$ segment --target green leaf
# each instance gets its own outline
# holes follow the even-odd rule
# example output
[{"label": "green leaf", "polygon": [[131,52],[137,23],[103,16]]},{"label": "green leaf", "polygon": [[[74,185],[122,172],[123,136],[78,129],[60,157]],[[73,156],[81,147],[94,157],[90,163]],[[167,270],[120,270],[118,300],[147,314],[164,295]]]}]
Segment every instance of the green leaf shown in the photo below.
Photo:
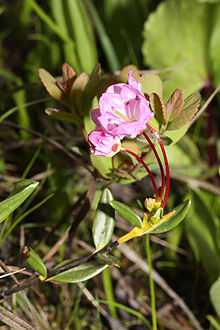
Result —
[{"label": "green leaf", "polygon": [[193,93],[193,94],[187,97],[184,101],[184,106],[182,111],[178,115],[169,124],[167,129],[170,130],[175,130],[180,128],[184,126],[185,125],[190,125],[191,122],[199,110],[199,109],[201,98],[199,93]]},{"label": "green leaf", "polygon": [[63,34],[68,35],[68,28],[66,20],[66,16],[64,11],[63,2],[62,2],[59,0],[51,0],[49,1],[52,13],[56,22]]},{"label": "green leaf", "polygon": [[69,36],[68,25],[68,18],[66,13],[65,12],[65,8],[64,1],[56,0],[50,0],[50,5],[52,13],[60,30],[61,30],[63,34],[67,36],[69,41],[64,42],[63,45],[65,57],[65,61],[66,61],[71,65],[72,65],[77,72],[80,72],[80,65],[77,57],[75,44],[74,43]]},{"label": "green leaf", "polygon": [[164,105],[162,100],[156,93],[152,93],[150,96],[149,101],[150,99],[150,105],[152,110],[155,114],[155,117],[159,123],[160,124],[165,124],[166,122],[166,112],[165,105]]},{"label": "green leaf", "polygon": [[39,73],[39,77],[42,83],[46,89],[50,96],[51,96],[57,100],[59,100],[59,102],[62,98],[62,92],[56,84],[56,79],[48,72],[45,69],[41,68],[38,73]]},{"label": "green leaf", "polygon": [[189,127],[190,126],[186,125],[178,129],[174,130],[171,131],[171,130],[165,132],[165,137],[170,139],[172,141],[172,145],[177,143],[186,133]]},{"label": "green leaf", "polygon": [[43,261],[35,251],[31,248],[28,254],[27,263],[30,267],[40,274],[43,278],[46,278],[47,274],[47,269]]},{"label": "green leaf", "polygon": [[220,277],[213,283],[215,284],[212,284],[210,291],[210,298],[214,308],[215,308],[215,310],[218,316],[220,317]]},{"label": "green leaf", "polygon": [[114,218],[114,213],[109,204],[110,204],[113,199],[113,197],[110,190],[106,188],[103,192],[101,196],[100,201],[95,217],[93,227],[93,238],[95,246],[97,250],[101,249],[104,247],[111,241],[114,228],[115,221]]},{"label": "green leaf", "polygon": [[178,248],[181,242],[183,235],[183,227],[184,226],[180,225],[175,228],[167,235],[166,239],[169,245],[172,246],[172,249],[168,249],[166,252],[166,253],[169,257],[173,259],[177,259],[178,257]]},{"label": "green leaf", "polygon": [[84,72],[77,77],[73,83],[71,90],[71,98],[74,105],[80,113],[81,112],[83,111],[82,106],[83,108],[84,92],[89,79],[89,76]]},{"label": "green leaf", "polygon": [[38,185],[40,183],[30,180],[24,180],[17,184],[17,185],[11,197],[8,198],[0,203],[0,223],[7,219],[27,198],[31,195]]},{"label": "green leaf", "polygon": [[133,77],[137,80],[140,80],[141,74],[142,73],[138,70],[137,66],[136,66],[132,64],[128,65],[127,65],[122,68],[121,69],[119,74],[118,77],[119,82],[127,83],[128,81],[128,75],[129,71],[133,71],[132,72]]},{"label": "green leaf", "polygon": [[[153,68],[158,69],[170,68],[169,72],[163,71],[165,95],[166,97],[177,87],[183,89],[185,97],[203,87],[208,78],[208,57],[207,50],[210,37],[210,30],[208,26],[209,22],[209,11],[208,5],[199,3],[195,0],[168,0],[161,3],[145,23],[144,36],[143,52],[145,64],[149,65]],[[192,38],[192,32],[195,37],[197,38]],[[166,37],[163,36],[166,30]]]},{"label": "green leaf", "polygon": [[92,71],[97,62],[97,55],[96,44],[91,22],[85,7],[84,1],[78,0],[66,0],[66,8],[69,15],[69,24],[72,31],[73,38],[75,41],[76,49],[81,66],[82,70],[88,73]]},{"label": "green leaf", "polygon": [[175,228],[179,223],[183,221],[189,209],[191,204],[190,200],[187,200],[181,204],[176,208],[167,214],[161,217],[161,214],[163,210],[162,208],[157,209],[154,216],[149,217],[149,214],[144,214],[143,223],[141,227],[134,226],[131,231],[121,237],[119,237],[117,241],[119,245],[124,243],[131,239],[145,235],[154,234],[159,234],[167,232]]},{"label": "green leaf", "polygon": [[211,61],[210,61],[214,79],[216,86],[220,83],[220,37],[219,39],[220,31],[220,5],[214,7],[215,9],[213,15],[213,24],[212,33],[210,39],[209,53]]},{"label": "green leaf", "polygon": [[220,1],[220,0],[196,0],[198,1],[202,3],[208,2],[206,3],[216,3]]},{"label": "green leaf", "polygon": [[212,315],[208,315],[207,318],[210,323],[211,327],[212,325],[212,330],[220,330],[220,325],[219,321],[215,319]]},{"label": "green leaf", "polygon": [[159,234],[164,233],[173,229],[182,222],[185,218],[189,210],[191,203],[192,202],[188,199],[181,204],[177,206],[174,210],[175,212],[173,216],[167,219],[167,221],[163,216],[162,218],[158,223],[151,227],[147,233],[154,234]]},{"label": "green leaf", "polygon": [[204,166],[200,157],[198,153],[196,157],[196,155],[192,153],[195,152],[196,148],[193,142],[190,144],[187,139],[185,135],[184,138],[177,144],[166,146],[166,151],[169,163],[170,168],[174,175],[181,177],[181,175],[192,177],[192,178],[198,176],[202,171],[203,173],[203,166]]},{"label": "green leaf", "polygon": [[103,286],[106,298],[109,302],[109,304],[108,306],[111,313],[112,317],[117,318],[117,312],[115,307],[113,303],[114,303],[115,299],[114,295],[114,291],[112,278],[111,271],[109,268],[107,268],[103,271],[102,276],[102,278]]},{"label": "green leaf", "polygon": [[53,282],[72,283],[77,283],[85,281],[97,275],[109,266],[107,264],[103,265],[97,264],[94,262],[89,262],[82,265],[77,266],[61,273],[48,278],[47,281]]},{"label": "green leaf", "polygon": [[96,156],[93,154],[91,154],[90,157],[92,164],[97,170],[104,178],[109,178],[109,177],[111,173],[113,168],[112,159],[111,157],[100,156]]},{"label": "green leaf", "polygon": [[155,93],[158,95],[162,98],[163,94],[163,87],[162,82],[159,76],[159,75],[151,73],[146,73],[139,79],[138,80],[140,81],[143,93],[150,95],[150,94]]},{"label": "green leaf", "polygon": [[180,89],[176,89],[172,94],[167,103],[166,108],[167,115],[169,119],[169,121],[171,121],[178,117],[182,112],[183,111],[184,103],[183,93]]},{"label": "green leaf", "polygon": [[135,226],[142,227],[142,221],[140,217],[129,207],[125,204],[121,202],[114,200],[112,201],[111,201],[110,205],[116,210],[118,214],[132,225]]},{"label": "green leaf", "polygon": [[[18,117],[19,125],[24,128],[28,130],[30,127],[30,119],[27,111],[26,104],[26,94],[24,89],[20,90],[15,93],[14,93],[13,97],[18,108]],[[24,139],[28,139],[29,135],[30,136],[28,132],[22,130],[21,133],[21,137]]]},{"label": "green leaf", "polygon": [[40,18],[49,28],[65,42],[71,42],[71,40],[64,30],[60,29],[60,26],[56,24],[44,10],[38,4],[35,0],[29,0],[29,3],[31,8]]},{"label": "green leaf", "polygon": [[[219,252],[217,247],[218,237],[218,231],[213,210],[213,196],[208,193],[203,192],[199,191],[194,191],[192,198],[192,206],[188,216],[189,220],[184,223],[187,235],[188,240],[196,257],[197,261],[201,261],[204,267],[212,280],[216,279],[220,272],[219,256]],[[209,200],[211,196],[211,200]]]},{"label": "green leaf", "polygon": [[100,43],[102,47],[109,65],[110,69],[113,71],[117,70],[120,68],[120,64],[117,57],[114,47],[107,33],[106,32],[105,27],[101,19],[100,18],[96,8],[92,1],[88,1],[87,3],[86,1],[87,8],[91,17],[98,36],[100,40]]}]

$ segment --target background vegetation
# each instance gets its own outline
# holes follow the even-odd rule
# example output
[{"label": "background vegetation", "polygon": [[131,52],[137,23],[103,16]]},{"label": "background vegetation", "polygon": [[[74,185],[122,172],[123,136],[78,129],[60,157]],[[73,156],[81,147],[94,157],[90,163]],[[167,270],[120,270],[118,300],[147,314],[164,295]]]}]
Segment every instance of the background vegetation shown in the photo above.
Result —
[{"label": "background vegetation", "polygon": [[[61,65],[66,62],[72,66],[78,74],[82,72],[91,73],[98,61],[105,73],[116,73],[126,65],[133,64],[142,70],[156,70],[164,82],[166,99],[172,90],[178,87],[182,88],[186,97],[194,91],[200,91],[204,102],[220,84],[220,2],[216,0],[106,0],[102,1],[72,0],[12,0],[0,2],[0,156],[0,200],[7,198],[20,178],[40,181],[30,198],[0,226],[0,264],[2,272],[15,270],[23,264],[23,251],[25,246],[32,247],[44,260],[49,268],[70,257],[81,257],[92,251],[92,224],[94,217],[94,206],[89,210],[87,200],[95,192],[87,166],[89,162],[89,148],[76,125],[59,121],[45,113],[45,108],[58,106],[48,96],[38,78],[38,69],[42,67],[56,76],[61,75]],[[172,183],[168,208],[178,203],[185,195],[190,194],[193,202],[186,220],[170,233],[151,237],[154,280],[156,284],[157,319],[159,329],[220,329],[220,184],[219,167],[220,145],[220,100],[217,95],[205,112],[175,147],[169,149]],[[112,267],[87,282],[75,284],[42,284],[7,298],[0,307],[0,318],[3,329],[142,329],[149,329],[151,310],[149,302],[148,269],[144,239],[136,239],[120,248],[115,254],[117,267]],[[146,178],[129,185],[111,184],[111,190],[117,199],[135,206],[138,200],[143,201],[150,186]],[[119,235],[128,229],[128,224],[119,217],[116,224],[115,235]],[[0,278],[1,289],[11,288],[18,277]],[[178,140],[179,136],[173,134],[171,138]]]}]

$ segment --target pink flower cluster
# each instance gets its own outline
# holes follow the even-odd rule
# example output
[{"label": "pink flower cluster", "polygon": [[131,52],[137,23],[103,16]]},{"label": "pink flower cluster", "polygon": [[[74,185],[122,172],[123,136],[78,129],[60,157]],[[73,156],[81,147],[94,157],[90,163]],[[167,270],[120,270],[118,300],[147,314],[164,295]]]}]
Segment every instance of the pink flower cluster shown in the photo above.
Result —
[{"label": "pink flower cluster", "polygon": [[106,92],[101,95],[99,102],[99,108],[92,110],[92,118],[96,125],[96,129],[90,133],[88,138],[91,150],[95,155],[106,156],[112,156],[121,150],[121,140],[126,137],[129,138],[134,138],[143,132],[148,122],[154,116],[149,107],[149,103],[146,99],[141,91],[141,84],[133,78],[132,72],[129,72],[128,77],[128,84],[122,83],[114,84],[107,88]]}]

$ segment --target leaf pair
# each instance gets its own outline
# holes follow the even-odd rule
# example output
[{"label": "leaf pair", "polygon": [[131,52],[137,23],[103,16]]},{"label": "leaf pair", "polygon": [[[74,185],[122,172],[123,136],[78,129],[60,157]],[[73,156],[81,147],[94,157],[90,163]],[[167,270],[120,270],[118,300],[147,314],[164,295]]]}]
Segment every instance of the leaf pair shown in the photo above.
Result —
[{"label": "leaf pair", "polygon": [[69,113],[63,110],[53,109],[46,109],[47,114],[53,118],[67,122],[79,124],[82,123],[82,117],[89,109],[91,105],[92,100],[97,94],[100,87],[100,76],[101,72],[100,65],[96,65],[90,76],[84,72],[77,76],[76,72],[66,62],[62,67],[62,77],[56,79],[48,72],[44,69],[39,69],[39,76],[42,83],[51,97],[59,101],[64,103],[73,112]]},{"label": "leaf pair", "polygon": [[147,234],[159,234],[164,233],[171,230],[177,226],[181,221],[183,221],[189,210],[191,203],[192,202],[188,199],[178,206],[173,210],[169,213],[163,216],[155,223],[146,224],[136,212],[131,208],[125,204],[121,202],[113,200],[113,197],[109,189],[105,189],[102,194],[101,201],[102,208],[100,211],[100,205],[96,215],[93,227],[93,236],[95,244],[97,250],[101,249],[107,245],[111,240],[112,235],[114,227],[114,214],[112,214],[112,209],[107,207],[108,204],[122,217],[130,224],[135,227],[127,234],[123,236],[117,241],[122,243],[137,236],[141,236]]},{"label": "leaf pair", "polygon": [[146,234],[159,234],[167,232],[173,229],[182,221],[183,221],[190,208],[191,203],[190,199],[185,201],[174,209],[174,210],[167,214],[161,217],[155,224],[143,221],[136,215],[136,219],[134,212],[125,205],[119,202],[115,202],[115,201],[111,203],[113,206],[121,216],[130,223],[132,224],[136,223],[136,226],[128,233],[118,239],[118,243],[121,244],[127,241],[136,237],[145,235]]},{"label": "leaf pair", "polygon": [[57,78],[54,78],[49,72],[44,69],[43,68],[39,69],[39,77],[42,83],[51,97],[59,101],[61,101],[67,104],[68,106],[71,100],[71,96],[74,91],[79,89],[79,86],[85,85],[87,83],[88,79],[88,75],[83,73],[78,76],[77,75],[74,69],[66,63],[62,65],[62,76]]},{"label": "leaf pair", "polygon": [[[101,250],[111,242],[115,223],[114,216],[114,211],[111,206],[111,202],[113,201],[113,197],[110,190],[106,188],[102,192],[96,212],[94,221],[93,226],[93,240],[97,251]],[[61,282],[74,283],[85,281],[97,275],[109,266],[104,259],[101,263],[96,257],[96,259],[75,267],[53,276],[47,279],[47,281],[57,282]]]},{"label": "leaf pair", "polygon": [[176,130],[186,125],[190,125],[192,121],[196,115],[199,110],[200,105],[201,101],[201,97],[199,93],[193,93],[193,94],[189,96],[183,101],[183,93],[182,91],[177,89],[174,92],[171,96],[166,106],[168,118],[169,121],[167,129],[170,130]]},{"label": "leaf pair", "polygon": [[199,110],[201,97],[199,93],[194,93],[187,97],[184,101],[183,91],[177,88],[172,94],[165,105],[163,101],[159,95],[155,93],[150,94],[149,98],[151,109],[155,113],[155,117],[158,122],[160,126],[164,126],[164,130],[176,130],[188,124],[189,125]]},{"label": "leaf pair", "polygon": [[101,272],[108,267],[108,264],[102,264],[95,261],[91,261],[75,267],[73,267],[67,270],[51,276],[49,275],[47,278],[47,270],[46,266],[43,261],[37,253],[31,248],[28,253],[27,264],[35,271],[40,274],[38,278],[42,281],[54,282],[67,283],[76,283],[80,282],[85,281],[97,275]]},{"label": "leaf pair", "polygon": [[[77,266],[72,267],[55,275],[49,276],[47,278],[47,270],[42,259],[39,256],[33,249],[30,249],[27,261],[28,265],[33,269],[40,274],[40,279],[52,282],[75,283],[85,281],[95,276],[101,272],[108,267],[108,263],[102,260],[102,261],[95,258],[91,261],[82,264]],[[104,189],[100,198],[99,204],[97,209],[93,226],[93,238],[96,249],[96,251],[100,250],[106,246],[112,239],[113,232],[114,226],[114,212],[110,205],[110,204],[113,199],[113,197],[109,189]]]}]

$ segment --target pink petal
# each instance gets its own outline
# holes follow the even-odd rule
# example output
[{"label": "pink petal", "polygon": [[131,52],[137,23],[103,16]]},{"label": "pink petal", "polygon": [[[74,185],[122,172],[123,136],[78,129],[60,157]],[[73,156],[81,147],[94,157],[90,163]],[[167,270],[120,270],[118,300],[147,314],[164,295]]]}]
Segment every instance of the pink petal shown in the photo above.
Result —
[{"label": "pink petal", "polygon": [[130,71],[128,73],[128,84],[134,88],[135,89],[139,91],[140,93],[141,91],[141,86],[140,82],[139,82],[133,77],[133,73],[134,72]]},{"label": "pink petal", "polygon": [[100,109],[98,108],[96,108],[91,111],[91,116],[92,120],[96,123],[95,124],[99,126],[100,125],[99,118],[101,114],[100,113]]},{"label": "pink petal", "polygon": [[91,149],[92,153],[93,153],[98,156],[104,156],[111,157],[115,154],[120,151],[121,143],[119,138],[118,137],[114,137],[111,135],[102,130],[98,129],[93,131],[89,134],[88,139]]},{"label": "pink petal", "polygon": [[123,99],[124,102],[128,102],[130,100],[135,99],[135,98],[137,95],[137,91],[133,88],[132,88],[128,85],[126,85],[121,88],[121,94],[120,94],[122,99]]},{"label": "pink petal", "polygon": [[119,94],[107,93],[103,93],[99,101],[100,112],[102,113],[107,111],[111,111],[114,109],[116,109],[124,111],[125,107],[124,103],[122,99]]}]

